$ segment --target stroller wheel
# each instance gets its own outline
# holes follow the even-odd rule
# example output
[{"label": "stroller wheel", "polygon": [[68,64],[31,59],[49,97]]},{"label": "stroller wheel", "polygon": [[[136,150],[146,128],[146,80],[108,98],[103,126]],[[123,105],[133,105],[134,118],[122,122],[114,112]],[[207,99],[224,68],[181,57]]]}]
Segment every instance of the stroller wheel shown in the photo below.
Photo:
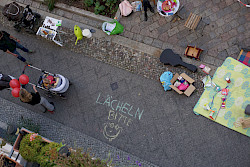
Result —
[{"label": "stroller wheel", "polygon": [[63,94],[59,94],[60,97],[65,100],[67,99]]},{"label": "stroller wheel", "polygon": [[41,19],[41,15],[35,12],[34,13],[35,18],[39,19],[40,17]]},{"label": "stroller wheel", "polygon": [[73,84],[69,79],[69,85],[72,85]]}]

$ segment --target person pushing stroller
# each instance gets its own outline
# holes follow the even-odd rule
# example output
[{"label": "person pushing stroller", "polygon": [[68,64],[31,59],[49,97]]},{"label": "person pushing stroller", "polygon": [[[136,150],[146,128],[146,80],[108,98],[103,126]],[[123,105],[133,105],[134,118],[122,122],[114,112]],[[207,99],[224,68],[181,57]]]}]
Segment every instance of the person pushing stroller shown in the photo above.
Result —
[{"label": "person pushing stroller", "polygon": [[19,43],[21,41],[16,38],[12,36],[8,33],[4,31],[0,31],[0,49],[7,53],[12,55],[16,57],[20,60],[26,63],[27,64],[28,64],[25,58],[21,56],[19,52],[17,52],[17,48],[18,48],[27,53],[34,53],[34,51],[28,49],[23,46]]},{"label": "person pushing stroller", "polygon": [[19,93],[20,100],[25,103],[27,103],[31,105],[34,105],[39,104],[43,106],[45,108],[44,113],[47,111],[48,111],[52,114],[54,113],[55,107],[53,102],[47,102],[49,101],[45,98],[41,96],[40,95],[38,91],[37,92],[36,87],[37,86],[33,85],[33,91],[34,89],[35,93],[32,92],[30,93],[25,89],[22,88]]}]

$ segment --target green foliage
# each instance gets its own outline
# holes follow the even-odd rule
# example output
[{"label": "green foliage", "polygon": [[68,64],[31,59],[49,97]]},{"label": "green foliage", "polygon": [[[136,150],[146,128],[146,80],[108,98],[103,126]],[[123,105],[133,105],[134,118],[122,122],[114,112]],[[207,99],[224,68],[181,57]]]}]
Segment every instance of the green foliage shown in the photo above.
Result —
[{"label": "green foliage", "polygon": [[55,160],[55,162],[57,165],[58,166],[77,167],[75,166],[80,167],[107,167],[107,163],[105,162],[103,162],[99,159],[93,159],[92,160],[93,156],[91,156],[89,152],[82,152],[82,149],[78,149],[74,150],[71,150],[71,155],[69,157],[65,157],[58,154],[58,155]]},{"label": "green foliage", "polygon": [[57,0],[46,0],[44,1],[48,4],[48,8],[51,12],[54,8],[54,5],[56,1]]},{"label": "green foliage", "polygon": [[105,6],[100,4],[100,3],[98,0],[95,4],[94,13],[97,14],[103,13],[102,14],[104,13],[105,14],[104,12],[105,8]]},{"label": "green foliage", "polygon": [[52,142],[46,145],[42,148],[39,156],[38,157],[37,161],[40,165],[42,167],[53,167],[55,165],[54,161],[55,157],[55,153],[59,152],[57,150],[61,148],[63,146],[60,142],[60,144],[58,143]]},{"label": "green foliage", "polygon": [[90,7],[94,4],[94,0],[84,0],[84,4],[89,7]]},{"label": "green foliage", "polygon": [[30,141],[30,136],[33,134],[26,134],[21,141],[19,151],[22,157],[28,161],[33,162],[37,162],[38,157],[43,146],[45,146],[46,143],[42,141],[42,137],[40,136],[36,136],[36,138],[32,141]]}]

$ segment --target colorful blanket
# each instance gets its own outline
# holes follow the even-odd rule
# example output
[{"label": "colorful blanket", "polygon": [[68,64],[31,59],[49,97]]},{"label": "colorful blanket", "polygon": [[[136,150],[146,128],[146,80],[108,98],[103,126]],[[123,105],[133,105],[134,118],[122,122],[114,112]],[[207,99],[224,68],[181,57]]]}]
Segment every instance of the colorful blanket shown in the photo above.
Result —
[{"label": "colorful blanket", "polygon": [[[250,102],[250,86],[249,88],[250,80],[250,69],[249,67],[230,57],[228,57],[224,62],[221,67],[219,67],[213,77],[212,82],[218,85],[221,89],[225,88],[229,89],[229,93],[226,97],[225,103],[225,107],[223,110],[221,107],[222,103],[222,99],[226,96],[221,94],[222,93],[211,87],[207,87],[198,101],[193,110],[195,114],[199,115],[200,114],[212,120],[208,115],[212,112],[205,109],[204,105],[208,104],[212,111],[215,111],[214,116],[217,118],[214,121],[234,130],[246,135],[250,137],[250,128],[243,129],[239,121],[241,118],[245,118],[250,117],[244,113],[246,107]],[[229,77],[232,83],[227,83],[226,78]]]},{"label": "colorful blanket", "polygon": [[242,49],[237,59],[237,60],[246,65],[250,67],[250,52],[245,51]]}]

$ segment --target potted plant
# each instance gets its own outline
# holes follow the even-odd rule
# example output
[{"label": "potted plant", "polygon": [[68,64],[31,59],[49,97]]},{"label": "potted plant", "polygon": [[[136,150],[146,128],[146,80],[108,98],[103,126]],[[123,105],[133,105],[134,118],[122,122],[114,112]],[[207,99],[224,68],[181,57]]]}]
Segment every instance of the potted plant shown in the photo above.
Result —
[{"label": "potted plant", "polygon": [[[13,146],[13,150],[17,152],[19,152],[19,150],[20,144],[23,138],[26,134],[30,134],[35,133],[25,128],[21,128],[21,129],[15,142]],[[42,141],[49,143],[52,142],[52,141],[43,137],[41,137]]]},{"label": "potted plant", "polygon": [[3,154],[0,154],[0,167],[24,167],[21,165],[16,161]]}]

